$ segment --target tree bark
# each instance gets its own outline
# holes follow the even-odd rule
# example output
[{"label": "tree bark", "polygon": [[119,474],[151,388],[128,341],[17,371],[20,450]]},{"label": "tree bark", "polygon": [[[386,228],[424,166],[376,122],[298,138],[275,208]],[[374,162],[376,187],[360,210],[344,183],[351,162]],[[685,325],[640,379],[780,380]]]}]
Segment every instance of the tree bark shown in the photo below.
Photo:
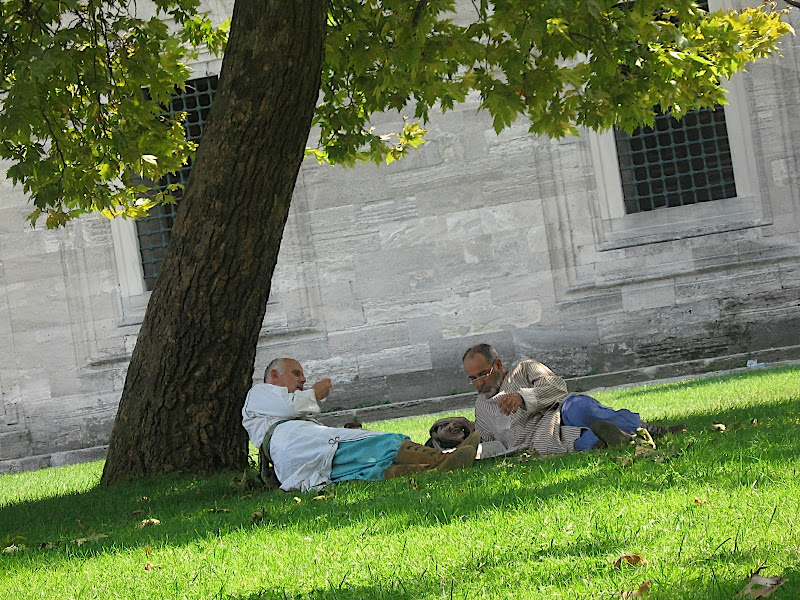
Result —
[{"label": "tree bark", "polygon": [[102,478],[104,484],[171,472],[203,475],[228,469],[242,469],[247,463],[247,438],[241,423],[241,406],[252,381],[257,342],[294,186],[304,151],[319,90],[325,38],[326,0],[235,0],[228,45],[221,70],[219,87],[178,213],[161,271],[151,296],[130,363]]}]

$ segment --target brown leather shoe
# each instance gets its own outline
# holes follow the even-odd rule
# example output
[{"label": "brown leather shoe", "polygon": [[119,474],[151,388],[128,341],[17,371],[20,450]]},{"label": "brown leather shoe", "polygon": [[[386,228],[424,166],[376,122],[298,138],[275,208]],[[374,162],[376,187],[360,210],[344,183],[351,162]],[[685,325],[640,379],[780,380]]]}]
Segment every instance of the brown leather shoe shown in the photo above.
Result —
[{"label": "brown leather shoe", "polygon": [[467,446],[463,445],[458,447],[455,451],[445,454],[445,459],[437,465],[432,465],[431,470],[440,472],[445,471],[464,468],[471,466],[474,462],[476,457],[477,448],[473,446]]},{"label": "brown leather shoe", "polygon": [[591,422],[590,428],[597,436],[603,442],[609,447],[616,446],[620,446],[628,444],[634,439],[634,436],[626,433],[614,424],[609,421],[601,420]]}]

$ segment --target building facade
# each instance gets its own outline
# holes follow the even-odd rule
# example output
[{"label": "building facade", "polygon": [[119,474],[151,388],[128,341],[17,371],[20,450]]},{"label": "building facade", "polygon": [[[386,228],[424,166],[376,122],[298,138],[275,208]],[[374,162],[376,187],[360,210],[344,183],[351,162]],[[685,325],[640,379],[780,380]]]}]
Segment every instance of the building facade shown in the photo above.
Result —
[{"label": "building facade", "polygon": [[[469,391],[460,358],[469,345],[486,341],[496,345],[507,362],[534,356],[568,377],[620,372],[635,380],[670,365],[675,373],[697,371],[727,358],[743,365],[747,358],[797,356],[800,344],[800,109],[800,46],[793,36],[783,41],[782,56],[761,62],[728,83],[730,104],[676,121],[662,116],[654,129],[633,134],[588,132],[560,140],[531,136],[522,120],[498,136],[474,98],[429,123],[428,142],[405,160],[386,166],[363,165],[353,169],[321,166],[309,159],[301,167],[260,338],[254,380],[273,356],[294,356],[303,363],[310,379],[330,376],[338,383],[326,406],[333,410],[421,399]],[[24,216],[31,210],[20,189],[1,179],[0,198],[0,473],[102,457],[116,412],[128,362],[171,227],[171,214],[166,210],[141,223],[87,216],[56,232],[27,226]],[[220,61],[198,60],[193,81],[175,108],[190,111],[189,134],[199,136],[213,96]],[[378,115],[375,127],[391,129],[402,115]],[[789,19],[798,28],[798,10]]]}]

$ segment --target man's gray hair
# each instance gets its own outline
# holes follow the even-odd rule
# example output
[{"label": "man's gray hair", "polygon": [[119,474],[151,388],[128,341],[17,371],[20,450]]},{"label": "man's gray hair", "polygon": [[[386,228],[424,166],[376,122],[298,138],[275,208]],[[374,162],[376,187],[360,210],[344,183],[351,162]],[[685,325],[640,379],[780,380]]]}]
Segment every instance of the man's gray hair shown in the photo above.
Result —
[{"label": "man's gray hair", "polygon": [[283,375],[285,372],[285,358],[276,358],[271,361],[267,366],[265,370],[264,377],[264,382],[268,384],[269,375],[270,371],[274,369],[278,371],[279,375]]},{"label": "man's gray hair", "polygon": [[489,363],[494,363],[499,358],[499,354],[491,344],[482,343],[471,347],[467,350],[462,358],[462,362],[467,358],[476,355],[481,355],[485,357]]}]

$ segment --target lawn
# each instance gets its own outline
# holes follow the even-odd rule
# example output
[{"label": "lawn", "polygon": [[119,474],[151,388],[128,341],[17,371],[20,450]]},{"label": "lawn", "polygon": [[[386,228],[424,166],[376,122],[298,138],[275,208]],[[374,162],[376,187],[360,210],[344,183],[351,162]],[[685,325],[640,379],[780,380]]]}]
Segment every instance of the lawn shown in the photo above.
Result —
[{"label": "lawn", "polygon": [[[345,482],[316,495],[251,488],[239,473],[207,479],[167,477],[107,488],[98,487],[102,462],[0,476],[0,599],[303,599],[518,599],[637,598],[635,591],[650,599],[733,599],[746,586],[751,572],[788,579],[771,594],[777,600],[797,600],[800,590],[800,366],[750,370],[722,377],[599,392],[595,396],[609,405],[637,409],[650,422],[687,422],[690,431],[663,439],[654,452],[636,456],[634,447],[547,458],[526,455],[485,461],[463,472],[426,474],[378,482]],[[369,424],[367,428],[403,432],[422,443],[436,415]]]}]

